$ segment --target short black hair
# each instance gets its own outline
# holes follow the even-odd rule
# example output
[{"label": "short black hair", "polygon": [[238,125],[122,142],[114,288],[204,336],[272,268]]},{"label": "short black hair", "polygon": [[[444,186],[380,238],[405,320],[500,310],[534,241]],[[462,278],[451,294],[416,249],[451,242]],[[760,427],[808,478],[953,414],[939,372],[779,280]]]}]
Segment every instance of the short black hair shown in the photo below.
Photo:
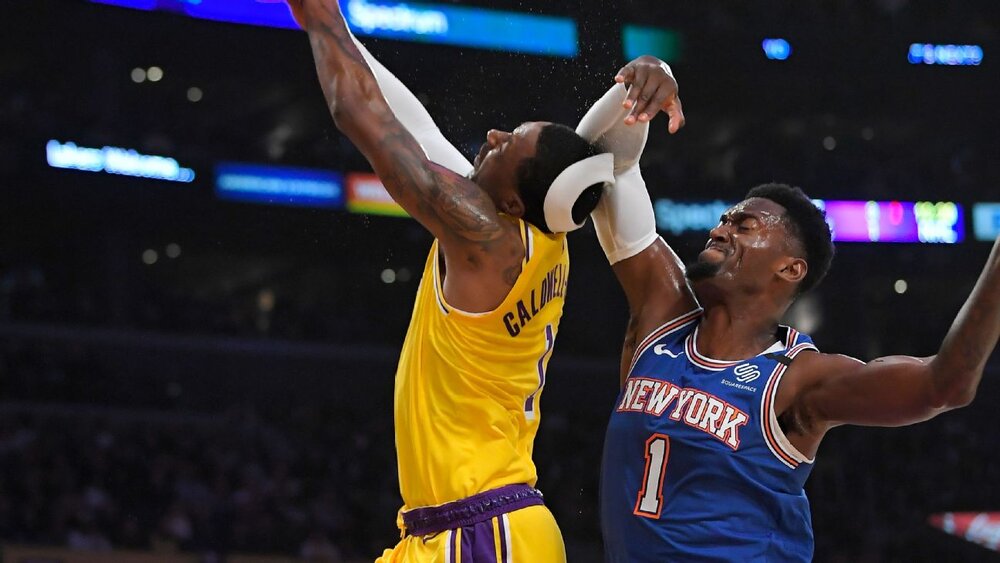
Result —
[{"label": "short black hair", "polygon": [[[544,209],[544,201],[549,188],[558,175],[571,165],[584,159],[601,153],[598,148],[581,137],[572,128],[559,124],[547,124],[540,131],[537,142],[535,155],[524,160],[518,167],[517,176],[520,195],[525,208],[524,219],[545,232],[552,233],[545,220]],[[573,220],[577,223],[582,222],[595,208],[603,192],[603,183],[596,183],[585,190],[577,200],[572,209]]]},{"label": "short black hair", "polygon": [[805,250],[808,267],[807,274],[798,287],[798,294],[805,293],[820,283],[829,271],[835,251],[829,226],[826,220],[826,213],[814,204],[801,188],[779,183],[769,183],[754,187],[747,193],[746,198],[762,198],[770,200],[785,208],[784,219],[789,232],[800,241]]}]

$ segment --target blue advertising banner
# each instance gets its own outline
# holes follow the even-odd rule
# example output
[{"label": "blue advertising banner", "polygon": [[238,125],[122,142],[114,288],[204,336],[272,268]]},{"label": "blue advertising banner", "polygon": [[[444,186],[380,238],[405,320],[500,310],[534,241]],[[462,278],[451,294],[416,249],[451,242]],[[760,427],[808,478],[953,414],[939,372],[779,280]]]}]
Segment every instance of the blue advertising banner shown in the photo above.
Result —
[{"label": "blue advertising banner", "polygon": [[[571,58],[578,54],[578,36],[576,22],[569,18],[469,7],[435,4],[419,4],[365,0],[340,0],[341,8],[353,32],[358,35],[392,39]],[[252,25],[293,29],[298,28],[282,0],[90,0],[91,2],[145,10],[157,10],[184,14],[195,18]]]},{"label": "blue advertising banner", "polygon": [[215,167],[215,190],[218,197],[222,199],[255,203],[328,208],[342,208],[345,200],[342,175],[332,171],[302,168],[257,165],[234,163],[222,163]]}]

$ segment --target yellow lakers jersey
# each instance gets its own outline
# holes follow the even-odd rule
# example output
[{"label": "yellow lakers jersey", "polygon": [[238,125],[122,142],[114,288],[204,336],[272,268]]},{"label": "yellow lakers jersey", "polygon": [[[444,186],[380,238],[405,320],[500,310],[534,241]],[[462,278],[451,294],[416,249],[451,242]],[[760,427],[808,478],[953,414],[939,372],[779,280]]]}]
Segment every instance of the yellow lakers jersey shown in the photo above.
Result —
[{"label": "yellow lakers jersey", "polygon": [[400,487],[405,510],[448,502],[515,482],[534,485],[537,478],[531,453],[540,418],[539,402],[563,307],[569,268],[565,234],[549,235],[518,219],[525,251],[521,274],[502,304],[491,312],[470,314],[451,307],[444,296],[437,240],[431,245],[395,378],[395,433]]}]

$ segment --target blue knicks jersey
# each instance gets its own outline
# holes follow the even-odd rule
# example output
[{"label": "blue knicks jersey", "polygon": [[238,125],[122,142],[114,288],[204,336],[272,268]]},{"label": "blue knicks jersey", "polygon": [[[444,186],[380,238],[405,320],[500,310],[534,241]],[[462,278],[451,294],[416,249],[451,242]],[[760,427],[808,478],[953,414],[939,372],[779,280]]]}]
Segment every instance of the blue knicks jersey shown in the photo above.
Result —
[{"label": "blue knicks jersey", "polygon": [[765,562],[810,561],[814,547],[809,505],[803,487],[813,465],[785,437],[772,410],[778,385],[792,358],[804,350],[816,350],[809,337],[783,326],[771,348],[754,358],[736,362],[713,360],[698,353],[695,342],[701,311],[695,310],[664,325],[647,337],[636,350],[625,386],[617,399],[605,439],[601,484],[601,516],[607,561],[612,563],[712,561]]}]

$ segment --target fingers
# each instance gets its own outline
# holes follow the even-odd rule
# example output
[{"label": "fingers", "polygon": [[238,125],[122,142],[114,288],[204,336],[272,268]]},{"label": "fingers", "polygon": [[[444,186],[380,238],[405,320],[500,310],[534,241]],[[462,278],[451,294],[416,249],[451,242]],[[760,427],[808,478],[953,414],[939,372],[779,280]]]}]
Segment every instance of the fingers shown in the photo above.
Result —
[{"label": "fingers", "polygon": [[668,102],[663,108],[669,117],[669,121],[668,130],[670,134],[675,134],[685,125],[686,121],[679,96],[674,95],[671,101]]},{"label": "fingers", "polygon": [[627,65],[619,70],[614,79],[616,83],[628,85],[631,84],[634,79],[634,69],[631,65]]},{"label": "fingers", "polygon": [[[638,121],[648,121],[660,110],[659,106],[655,106],[650,103],[656,98],[657,92],[660,88],[662,81],[656,75],[648,74],[640,92],[634,108],[632,108],[632,113]],[[633,87],[638,88],[638,83]]]},{"label": "fingers", "polygon": [[648,80],[649,70],[643,67],[633,68],[634,77],[630,84],[626,98],[623,104],[624,107],[632,110],[625,119],[625,123],[630,125],[636,123],[638,115],[635,110]]},{"label": "fingers", "polygon": [[676,91],[673,85],[672,81],[665,81],[661,77],[651,74],[639,95],[639,100],[633,112],[639,122],[646,122],[652,120],[654,116],[658,113],[667,101]]},{"label": "fingers", "polygon": [[662,64],[655,66],[637,64],[633,61],[619,70],[615,77],[615,82],[626,85],[629,89],[622,106],[631,110],[625,118],[625,125],[651,121],[660,111],[666,112],[669,118],[668,130],[673,135],[685,125],[685,119],[682,107],[677,91],[677,84],[668,70],[660,72],[666,66]]}]

